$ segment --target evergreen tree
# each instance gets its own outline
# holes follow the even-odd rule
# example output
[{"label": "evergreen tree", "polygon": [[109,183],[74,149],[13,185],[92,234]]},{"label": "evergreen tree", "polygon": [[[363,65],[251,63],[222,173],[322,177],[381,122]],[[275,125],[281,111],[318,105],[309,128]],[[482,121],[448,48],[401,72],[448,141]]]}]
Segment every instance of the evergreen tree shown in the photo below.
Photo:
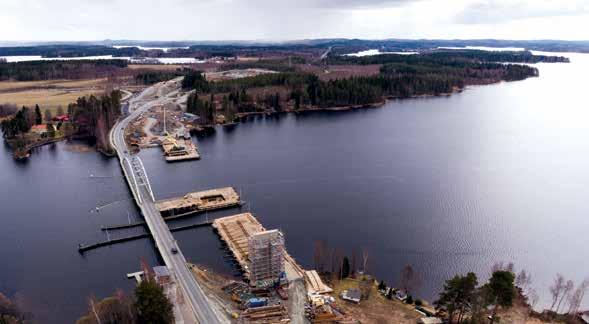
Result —
[{"label": "evergreen tree", "polygon": [[35,124],[38,125],[42,124],[43,118],[42,120],[42,116],[39,105],[37,104],[35,107]]},{"label": "evergreen tree", "polygon": [[491,324],[495,321],[496,314],[499,307],[507,308],[512,306],[516,293],[514,284],[515,276],[512,272],[499,270],[501,271],[495,271],[487,284],[483,288],[488,304],[494,305],[493,313],[491,320]]},{"label": "evergreen tree", "polygon": [[152,280],[144,280],[135,288],[136,305],[140,323],[149,324],[161,323],[162,324],[173,323],[174,319],[173,306],[165,295],[163,289],[157,283]]},{"label": "evergreen tree", "polygon": [[394,296],[394,289],[392,288],[390,288],[388,292],[386,297],[388,298],[386,299],[392,300]]},{"label": "evergreen tree", "polygon": [[434,302],[436,308],[444,311],[448,316],[448,320],[450,324],[454,322],[455,316],[457,320],[457,324],[461,322],[463,315],[471,310],[476,294],[477,278],[474,273],[471,272],[464,276],[455,275],[453,279],[447,280],[441,293],[438,300]]},{"label": "evergreen tree", "polygon": [[346,255],[343,259],[342,265],[342,269],[341,273],[342,279],[345,278],[347,278],[350,274],[350,264],[349,260],[347,256]]},{"label": "evergreen tree", "polygon": [[385,280],[381,280],[378,286],[378,290],[384,290],[386,289],[386,285],[384,281]]}]

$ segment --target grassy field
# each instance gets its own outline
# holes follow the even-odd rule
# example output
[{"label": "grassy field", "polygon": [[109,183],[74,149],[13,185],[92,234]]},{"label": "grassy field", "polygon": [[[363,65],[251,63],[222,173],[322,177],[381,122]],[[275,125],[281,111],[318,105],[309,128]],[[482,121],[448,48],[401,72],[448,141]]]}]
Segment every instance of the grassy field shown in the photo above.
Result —
[{"label": "grassy field", "polygon": [[19,106],[33,106],[37,104],[43,109],[51,109],[53,113],[60,105],[65,109],[71,103],[75,102],[77,98],[85,95],[100,94],[104,91],[106,84],[106,79],[91,79],[89,80],[62,80],[40,81],[25,82],[11,81],[0,82],[0,103],[13,103]]},{"label": "grassy field", "polygon": [[343,290],[354,288],[358,288],[358,281],[351,279],[343,279],[345,280],[331,282],[330,285],[334,290],[333,295],[339,297],[336,297],[338,305],[348,314],[363,323],[376,324],[387,323],[414,324],[421,316],[409,305],[407,305],[395,299],[389,300],[378,293],[376,285],[373,285],[369,299],[361,301],[359,305],[342,300],[339,296]]}]

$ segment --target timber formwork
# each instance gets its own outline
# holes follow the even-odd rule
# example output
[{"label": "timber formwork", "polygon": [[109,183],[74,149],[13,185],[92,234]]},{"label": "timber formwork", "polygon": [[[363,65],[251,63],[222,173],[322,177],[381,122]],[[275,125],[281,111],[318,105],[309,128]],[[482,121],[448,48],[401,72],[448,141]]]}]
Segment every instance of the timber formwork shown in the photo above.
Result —
[{"label": "timber formwork", "polygon": [[156,207],[163,216],[172,216],[190,213],[200,212],[232,207],[239,206],[241,202],[239,194],[231,187],[225,187],[223,188],[213,189],[209,190],[189,193],[181,197],[167,199],[156,202]]}]

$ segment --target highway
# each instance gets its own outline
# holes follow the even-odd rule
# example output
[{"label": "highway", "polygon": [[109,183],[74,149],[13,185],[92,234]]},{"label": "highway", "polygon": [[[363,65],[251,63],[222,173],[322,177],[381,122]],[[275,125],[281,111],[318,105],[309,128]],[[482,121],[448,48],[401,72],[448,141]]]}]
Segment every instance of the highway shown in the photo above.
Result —
[{"label": "highway", "polygon": [[181,289],[185,300],[191,307],[199,324],[230,322],[224,316],[216,313],[213,307],[187,266],[187,262],[168,227],[162,218],[154,203],[155,199],[146,173],[140,158],[130,154],[124,139],[125,129],[129,123],[154,106],[163,104],[173,100],[172,96],[176,94],[180,84],[177,79],[163,83],[159,83],[145,90],[136,97],[129,99],[129,114],[120,120],[112,129],[109,135],[111,143],[117,154],[126,179],[159,251],[161,256]]}]

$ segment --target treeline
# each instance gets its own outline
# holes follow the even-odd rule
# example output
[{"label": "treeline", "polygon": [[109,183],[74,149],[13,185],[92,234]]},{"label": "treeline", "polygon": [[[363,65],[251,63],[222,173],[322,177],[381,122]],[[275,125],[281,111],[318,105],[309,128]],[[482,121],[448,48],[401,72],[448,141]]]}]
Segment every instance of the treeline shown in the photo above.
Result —
[{"label": "treeline", "polygon": [[78,135],[88,136],[96,140],[97,149],[104,151],[109,151],[109,146],[108,133],[115,123],[121,112],[120,106],[121,92],[116,90],[109,94],[98,97],[93,95],[86,97],[82,97],[78,98],[77,102],[68,106],[68,113],[76,126]]},{"label": "treeline", "polygon": [[224,80],[215,82],[211,82],[209,87],[211,91],[218,93],[219,92],[229,92],[238,89],[246,89],[258,87],[275,86],[285,86],[290,88],[304,85],[310,82],[315,77],[311,74],[294,72],[291,73],[287,72],[285,73],[273,73],[261,74],[256,76],[237,79]]},{"label": "treeline", "polygon": [[144,71],[139,73],[135,75],[135,81],[139,84],[147,85],[151,85],[157,83],[170,80],[180,76],[185,75],[185,73],[181,71]]},{"label": "treeline", "polygon": [[31,109],[27,107],[23,107],[15,113],[13,117],[3,120],[0,125],[4,138],[8,139],[12,139],[18,136],[27,132],[31,129],[33,125],[37,124],[39,116],[36,116],[36,112]]},{"label": "treeline", "polygon": [[581,323],[579,313],[585,295],[589,287],[589,279],[585,280],[576,286],[572,280],[566,280],[562,275],[558,274],[549,288],[551,297],[550,308],[539,313],[534,310],[539,300],[538,294],[532,286],[532,275],[524,270],[522,270],[516,274],[513,264],[498,263],[493,266],[491,278],[484,285],[479,285],[477,275],[471,272],[465,275],[457,275],[446,281],[438,300],[434,302],[438,315],[444,317],[448,323],[471,323],[500,322],[502,314],[507,314],[512,306],[518,305],[526,308],[523,321],[527,322],[528,317],[534,317],[546,322]]},{"label": "treeline", "polygon": [[529,58],[522,56],[512,56],[512,52],[502,53],[474,51],[474,56],[463,55],[459,52],[439,52],[422,55],[383,55],[364,58],[346,57],[338,58],[339,63],[368,64],[381,64],[380,74],[370,76],[364,76],[324,81],[314,74],[298,72],[283,72],[263,74],[245,78],[208,82],[202,73],[197,71],[189,72],[183,81],[183,88],[193,89],[196,93],[188,104],[189,111],[199,115],[206,114],[205,118],[201,118],[201,123],[212,123],[217,109],[214,105],[214,95],[210,95],[211,100],[204,100],[210,94],[222,94],[223,102],[231,103],[228,110],[233,113],[242,113],[266,111],[284,112],[287,107],[293,110],[319,108],[361,106],[379,103],[386,98],[406,98],[415,96],[448,94],[469,85],[488,84],[503,81],[521,80],[538,75],[538,70],[531,66],[520,64],[505,64],[483,60],[541,60],[541,57]]},{"label": "treeline", "polygon": [[462,66],[469,63],[486,62],[522,63],[555,62],[569,62],[568,58],[560,56],[553,56],[535,55],[528,51],[493,51],[471,50],[440,50],[414,55],[386,54],[366,56],[361,57],[333,55],[329,56],[327,60],[331,64],[376,64],[399,63],[426,65],[451,65]]},{"label": "treeline", "polygon": [[77,79],[106,77],[119,70],[127,67],[127,61],[114,59],[112,60],[86,60],[64,61],[39,61],[6,63],[0,63],[0,81],[8,80],[25,81],[33,81],[59,79]]},{"label": "treeline", "polygon": [[304,57],[296,56],[286,58],[278,59],[267,59],[250,62],[244,62],[225,64],[220,70],[245,69],[265,69],[280,72],[295,72],[296,70],[294,64],[304,64],[308,61]]},{"label": "treeline", "polygon": [[200,123],[204,125],[210,125],[215,123],[216,110],[216,106],[211,93],[211,100],[204,100],[199,97],[198,92],[193,92],[188,96],[187,101],[187,112],[198,115],[200,119]]},{"label": "treeline", "polygon": [[7,117],[12,115],[16,113],[17,111],[18,110],[16,104],[6,103],[4,104],[0,104],[0,118]]},{"label": "treeline", "polygon": [[111,55],[117,57],[130,57],[142,55],[143,51],[136,47],[132,47],[116,48],[108,46],[96,45],[43,45],[39,46],[30,46],[8,47],[0,47],[0,56],[38,56],[54,58],[57,57],[71,57],[98,56]]},{"label": "treeline", "polygon": [[182,88],[186,90],[190,89],[194,90],[199,93],[205,93],[210,91],[210,85],[201,71],[190,70],[186,72],[181,84]]}]

